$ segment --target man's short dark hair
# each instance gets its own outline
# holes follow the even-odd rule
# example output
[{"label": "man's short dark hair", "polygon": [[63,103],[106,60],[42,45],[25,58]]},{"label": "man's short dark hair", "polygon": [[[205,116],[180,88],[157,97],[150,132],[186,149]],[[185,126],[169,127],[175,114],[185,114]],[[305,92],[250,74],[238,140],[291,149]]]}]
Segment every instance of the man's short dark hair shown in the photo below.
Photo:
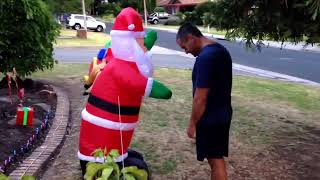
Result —
[{"label": "man's short dark hair", "polygon": [[185,41],[187,39],[187,35],[190,34],[197,37],[202,37],[203,35],[200,31],[196,26],[189,22],[188,22],[184,24],[180,26],[180,27],[176,36],[177,41],[179,39],[183,41]]}]

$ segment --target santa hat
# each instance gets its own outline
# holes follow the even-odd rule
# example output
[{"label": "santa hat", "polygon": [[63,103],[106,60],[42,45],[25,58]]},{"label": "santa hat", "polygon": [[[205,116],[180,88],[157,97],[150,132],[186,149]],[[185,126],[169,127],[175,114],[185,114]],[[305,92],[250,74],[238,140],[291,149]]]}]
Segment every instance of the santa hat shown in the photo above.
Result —
[{"label": "santa hat", "polygon": [[136,12],[133,8],[129,7],[124,9],[118,14],[118,15],[115,20],[114,25],[110,33],[111,36],[121,36],[140,37],[144,37],[144,32],[142,20],[138,12]]}]

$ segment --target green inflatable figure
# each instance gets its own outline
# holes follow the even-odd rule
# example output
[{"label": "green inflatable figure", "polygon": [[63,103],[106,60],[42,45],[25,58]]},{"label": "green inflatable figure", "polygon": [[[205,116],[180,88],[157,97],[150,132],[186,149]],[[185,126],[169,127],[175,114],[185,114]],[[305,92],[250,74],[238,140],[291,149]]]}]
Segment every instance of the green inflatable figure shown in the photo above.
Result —
[{"label": "green inflatable figure", "polygon": [[149,50],[153,47],[157,39],[157,32],[153,30],[150,31],[145,35],[144,40],[144,46]]}]

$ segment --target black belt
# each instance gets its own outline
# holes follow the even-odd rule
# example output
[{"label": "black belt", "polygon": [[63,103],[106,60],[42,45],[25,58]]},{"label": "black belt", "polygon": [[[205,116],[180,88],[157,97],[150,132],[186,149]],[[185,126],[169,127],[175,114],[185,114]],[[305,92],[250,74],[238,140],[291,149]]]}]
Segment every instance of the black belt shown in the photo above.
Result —
[{"label": "black belt", "polygon": [[[88,102],[92,105],[98,108],[111,113],[115,114],[119,114],[119,109],[118,104],[114,104],[106,101],[91,94],[90,95],[88,99]],[[123,115],[138,115],[140,110],[140,105],[139,107],[129,106],[120,106],[120,114]]]}]

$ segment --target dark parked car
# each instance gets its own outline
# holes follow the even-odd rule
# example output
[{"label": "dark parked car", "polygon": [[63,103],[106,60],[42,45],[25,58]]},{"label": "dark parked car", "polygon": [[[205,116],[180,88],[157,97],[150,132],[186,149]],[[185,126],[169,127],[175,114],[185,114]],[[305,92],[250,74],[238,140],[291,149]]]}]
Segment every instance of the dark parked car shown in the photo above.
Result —
[{"label": "dark parked car", "polygon": [[58,14],[57,17],[57,18],[60,22],[60,23],[64,25],[68,23],[68,18],[69,18],[71,14],[69,13],[60,13],[62,14]]},{"label": "dark parked car", "polygon": [[164,21],[164,25],[179,25],[181,21],[179,17],[174,15],[171,15],[169,18]]},{"label": "dark parked car", "polygon": [[152,24],[159,24],[157,23],[162,22],[170,17],[170,14],[169,14],[165,12],[155,12],[151,14],[147,17],[147,21]]}]

